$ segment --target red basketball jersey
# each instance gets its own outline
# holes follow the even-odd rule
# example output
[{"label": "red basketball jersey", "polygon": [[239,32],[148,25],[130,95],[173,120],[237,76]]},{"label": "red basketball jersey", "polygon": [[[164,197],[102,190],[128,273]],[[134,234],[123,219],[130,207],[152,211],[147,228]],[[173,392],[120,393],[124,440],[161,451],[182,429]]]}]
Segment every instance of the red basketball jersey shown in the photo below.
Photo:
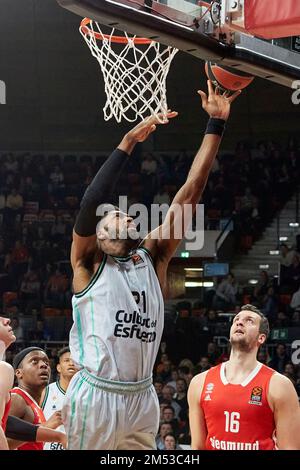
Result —
[{"label": "red basketball jersey", "polygon": [[5,432],[6,428],[7,418],[8,418],[11,402],[11,397],[7,403],[6,403],[3,416],[1,422],[1,426],[4,432]]},{"label": "red basketball jersey", "polygon": [[260,363],[256,367],[246,379],[240,384],[229,384],[225,375],[226,362],[208,370],[201,396],[200,403],[204,413],[207,430],[206,450],[275,450],[275,444],[273,438],[275,431],[275,425],[273,413],[267,401],[267,397],[270,380],[275,371]]},{"label": "red basketball jersey", "polygon": [[[20,395],[25,401],[27,405],[31,407],[34,415],[34,419],[33,424],[40,424],[46,421],[43,411],[33,398],[25,391],[17,387],[16,387],[11,390],[11,392]],[[16,449],[20,450],[43,450],[44,442],[28,442],[23,444]]]}]

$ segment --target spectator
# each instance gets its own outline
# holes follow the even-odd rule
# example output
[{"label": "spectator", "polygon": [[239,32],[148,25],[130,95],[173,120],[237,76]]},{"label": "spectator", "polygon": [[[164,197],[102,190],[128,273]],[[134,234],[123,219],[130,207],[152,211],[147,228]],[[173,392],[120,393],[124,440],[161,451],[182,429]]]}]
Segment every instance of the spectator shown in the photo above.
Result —
[{"label": "spectator", "polygon": [[[181,408],[179,404],[173,399],[175,392],[174,388],[167,385],[163,387],[162,394],[163,397],[162,402],[167,404],[169,405],[168,409],[172,408],[174,413],[174,418],[178,419]],[[165,420],[167,420],[165,413],[165,408],[163,415]]]},{"label": "spectator", "polygon": [[23,277],[23,278],[20,289],[20,298],[25,302],[37,300],[39,300],[40,294],[40,290],[41,284],[35,271],[29,270]]},{"label": "spectator", "polygon": [[152,154],[151,153],[147,153],[142,162],[141,168],[141,172],[146,175],[148,176],[153,175],[156,173],[157,169],[157,163]]},{"label": "spectator", "polygon": [[284,372],[283,376],[284,375],[290,379],[295,387],[296,387],[297,378],[294,364],[290,362],[289,362],[285,365]]},{"label": "spectator", "polygon": [[45,302],[49,305],[56,307],[64,307],[65,303],[65,295],[67,291],[69,285],[69,281],[65,273],[62,273],[58,267],[57,267],[55,272],[50,278],[46,286],[45,295]]},{"label": "spectator", "polygon": [[159,402],[161,402],[163,397],[162,395],[162,391],[163,387],[164,386],[162,381],[158,379],[155,379],[153,383],[155,389]]},{"label": "spectator", "polygon": [[220,353],[216,344],[217,343],[212,342],[209,342],[207,348],[207,352],[206,357],[207,357],[210,364],[213,365],[217,362],[216,361],[220,355]]},{"label": "spectator", "polygon": [[182,448],[177,444],[175,436],[171,433],[167,433],[164,437],[164,450],[177,450]]},{"label": "spectator", "polygon": [[272,325],[277,315],[278,307],[278,303],[277,299],[275,295],[275,292],[273,287],[269,287],[267,293],[262,301],[261,308],[262,313],[267,317],[271,325]]},{"label": "spectator", "polygon": [[289,359],[286,352],[286,348],[285,344],[281,343],[279,343],[276,348],[275,354],[269,363],[269,367],[273,368],[274,369],[280,373],[283,374],[285,369],[286,364],[289,362]]},{"label": "spectator", "polygon": [[169,405],[165,407],[162,414],[163,414],[163,421],[171,424],[174,434],[177,436],[179,432],[179,424],[178,420],[175,416],[175,412],[173,406],[172,406]]},{"label": "spectator", "polygon": [[45,325],[43,320],[37,320],[35,329],[29,331],[29,336],[31,341],[50,341],[51,339],[51,334],[47,327]]},{"label": "spectator", "polygon": [[158,377],[165,383],[171,381],[172,379],[172,364],[170,360],[165,360],[160,364],[158,365],[157,370]]},{"label": "spectator", "polygon": [[295,251],[291,249],[285,244],[281,244],[280,247],[281,256],[280,257],[280,272],[282,280],[284,282],[287,276],[287,268],[289,268],[292,264],[295,253]]},{"label": "spectator", "polygon": [[176,382],[176,391],[173,397],[174,401],[180,406],[181,410],[179,415],[181,420],[186,421],[187,417],[188,404],[187,399],[187,385],[186,381],[182,378],[178,378]]},{"label": "spectator", "polygon": [[296,290],[299,284],[300,280],[300,257],[298,253],[295,253],[293,257],[292,263],[286,270],[286,275],[285,279],[286,281],[291,287],[294,291]]},{"label": "spectator", "polygon": [[290,308],[295,311],[300,311],[300,284],[298,284],[298,288],[296,292],[294,292],[294,293],[291,300],[290,304]]},{"label": "spectator", "polygon": [[14,222],[16,215],[22,213],[23,205],[23,198],[16,188],[13,188],[9,194],[8,194],[6,202],[6,207],[8,223]]},{"label": "spectator", "polygon": [[198,374],[206,371],[210,369],[211,367],[211,365],[209,361],[208,357],[202,356],[198,364],[195,367],[195,374]]},{"label": "spectator", "polygon": [[267,293],[270,286],[270,281],[269,276],[267,271],[263,270],[260,273],[259,280],[257,284],[254,289],[254,299],[259,303],[263,300]]},{"label": "spectator", "polygon": [[238,292],[238,287],[233,274],[229,273],[227,277],[223,279],[217,288],[215,296],[213,302],[213,309],[218,310],[226,311],[235,306],[236,300],[236,296]]},{"label": "spectator", "polygon": [[173,429],[171,424],[172,423],[163,421],[160,425],[158,434],[156,437],[156,445],[158,450],[163,450],[164,448],[164,439],[165,435],[166,435],[173,432]]},{"label": "spectator", "polygon": [[162,187],[158,189],[158,191],[154,197],[153,203],[156,204],[160,204],[158,205],[165,204],[170,205],[170,196],[167,190],[167,186],[166,185]]},{"label": "spectator", "polygon": [[24,331],[22,327],[21,325],[20,327],[19,319],[15,317],[11,319],[11,325],[10,325],[13,331],[17,341],[21,341],[24,340]]},{"label": "spectator", "polygon": [[168,382],[167,383],[166,385],[171,387],[175,390],[176,389],[176,385],[178,377],[178,373],[177,369],[173,368],[171,372],[172,380]]}]

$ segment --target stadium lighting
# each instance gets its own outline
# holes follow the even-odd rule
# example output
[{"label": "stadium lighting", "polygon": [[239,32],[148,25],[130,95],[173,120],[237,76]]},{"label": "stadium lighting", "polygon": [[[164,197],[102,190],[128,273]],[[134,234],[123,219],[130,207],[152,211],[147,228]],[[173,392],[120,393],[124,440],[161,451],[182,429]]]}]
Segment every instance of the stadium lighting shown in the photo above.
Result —
[{"label": "stadium lighting", "polygon": [[203,270],[203,268],[184,268],[185,271],[197,271],[202,272]]},{"label": "stadium lighting", "polygon": [[185,287],[212,287],[214,286],[214,282],[210,281],[199,282],[193,281],[186,281],[185,283]]}]

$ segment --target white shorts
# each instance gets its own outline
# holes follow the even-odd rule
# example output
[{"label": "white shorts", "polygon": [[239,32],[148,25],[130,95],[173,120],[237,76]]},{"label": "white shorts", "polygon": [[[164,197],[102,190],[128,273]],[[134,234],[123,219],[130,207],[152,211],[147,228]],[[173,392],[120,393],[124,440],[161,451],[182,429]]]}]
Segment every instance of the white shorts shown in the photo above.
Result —
[{"label": "white shorts", "polygon": [[159,404],[156,392],[152,384],[152,377],[136,383],[110,381],[97,377],[86,370],[82,368],[72,379],[67,390],[62,410],[62,417],[68,438],[68,449],[73,450],[156,450],[155,438],[159,427]]}]

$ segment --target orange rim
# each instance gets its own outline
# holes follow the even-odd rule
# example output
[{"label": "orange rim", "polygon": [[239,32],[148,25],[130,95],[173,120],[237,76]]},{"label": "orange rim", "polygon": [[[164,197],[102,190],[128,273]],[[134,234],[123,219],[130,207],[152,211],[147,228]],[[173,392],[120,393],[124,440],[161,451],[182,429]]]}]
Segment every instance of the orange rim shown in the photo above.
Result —
[{"label": "orange rim", "polygon": [[[103,40],[105,38],[110,40],[111,42],[125,44],[123,43],[128,43],[128,38],[124,36],[112,36],[107,34],[103,34],[96,32],[92,30],[88,27],[88,24],[90,24],[92,20],[88,18],[84,18],[81,22],[80,28],[83,33],[83,34],[88,35],[94,36],[95,38],[99,40]],[[150,40],[152,39],[136,37],[133,40],[134,44],[149,44],[154,41]]]}]

